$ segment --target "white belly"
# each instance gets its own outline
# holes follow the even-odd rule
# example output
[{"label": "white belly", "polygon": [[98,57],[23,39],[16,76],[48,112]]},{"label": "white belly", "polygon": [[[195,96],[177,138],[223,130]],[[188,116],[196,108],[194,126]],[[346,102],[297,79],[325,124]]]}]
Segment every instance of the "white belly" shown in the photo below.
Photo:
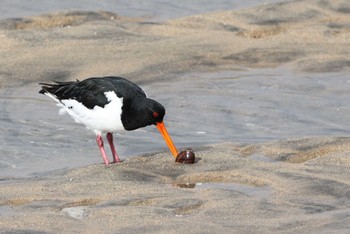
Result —
[{"label": "white belly", "polygon": [[[122,125],[121,118],[123,100],[122,98],[118,98],[113,91],[109,91],[104,93],[109,103],[104,106],[105,107],[96,106],[92,109],[87,108],[81,103],[75,100],[71,99],[65,100],[61,100],[57,105],[61,107],[60,114],[68,113],[74,120],[78,123],[84,124],[87,128],[93,130],[95,134],[99,134],[108,132],[112,132],[124,130],[123,123]],[[51,97],[58,101],[55,97]]]}]

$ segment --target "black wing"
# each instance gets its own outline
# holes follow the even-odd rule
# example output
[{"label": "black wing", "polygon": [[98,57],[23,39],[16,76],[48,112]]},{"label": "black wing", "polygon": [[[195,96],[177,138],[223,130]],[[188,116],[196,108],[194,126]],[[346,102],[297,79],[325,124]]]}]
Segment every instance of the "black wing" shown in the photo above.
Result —
[{"label": "black wing", "polygon": [[103,77],[104,80],[107,80],[111,82],[115,88],[114,90],[116,93],[118,97],[128,98],[132,98],[140,95],[144,97],[146,97],[146,95],[145,93],[139,86],[132,82],[124,78],[119,77],[107,76],[108,77]]},{"label": "black wing", "polygon": [[101,78],[93,77],[82,81],[68,82],[55,82],[55,84],[40,83],[42,85],[42,89],[38,92],[43,94],[47,92],[52,94],[56,96],[59,100],[69,99],[73,99],[84,104],[88,109],[93,109],[96,105],[102,107],[109,103],[104,93],[110,91],[114,91],[118,97],[129,98],[135,95],[141,95],[146,96],[142,89],[135,84],[123,78],[119,77],[103,77]]}]

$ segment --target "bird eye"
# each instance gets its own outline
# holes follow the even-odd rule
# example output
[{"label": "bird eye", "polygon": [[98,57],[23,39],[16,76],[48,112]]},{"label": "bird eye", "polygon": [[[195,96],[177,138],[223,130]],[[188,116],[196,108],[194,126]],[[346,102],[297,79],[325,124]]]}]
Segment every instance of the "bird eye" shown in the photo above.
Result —
[{"label": "bird eye", "polygon": [[158,118],[159,114],[157,112],[153,112],[153,116],[154,118]]}]

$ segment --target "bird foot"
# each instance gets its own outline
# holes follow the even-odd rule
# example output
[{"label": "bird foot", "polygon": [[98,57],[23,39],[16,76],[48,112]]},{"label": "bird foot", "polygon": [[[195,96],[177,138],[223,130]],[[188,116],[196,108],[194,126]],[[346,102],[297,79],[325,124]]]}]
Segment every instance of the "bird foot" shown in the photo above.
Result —
[{"label": "bird foot", "polygon": [[122,161],[118,158],[114,158],[113,161],[113,163],[121,163]]}]

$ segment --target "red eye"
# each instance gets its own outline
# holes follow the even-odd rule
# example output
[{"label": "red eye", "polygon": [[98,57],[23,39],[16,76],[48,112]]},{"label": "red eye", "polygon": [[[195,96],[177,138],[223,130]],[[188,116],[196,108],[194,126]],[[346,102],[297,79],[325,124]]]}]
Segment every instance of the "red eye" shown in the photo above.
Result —
[{"label": "red eye", "polygon": [[159,114],[157,112],[153,112],[153,116],[154,118],[158,118]]}]

